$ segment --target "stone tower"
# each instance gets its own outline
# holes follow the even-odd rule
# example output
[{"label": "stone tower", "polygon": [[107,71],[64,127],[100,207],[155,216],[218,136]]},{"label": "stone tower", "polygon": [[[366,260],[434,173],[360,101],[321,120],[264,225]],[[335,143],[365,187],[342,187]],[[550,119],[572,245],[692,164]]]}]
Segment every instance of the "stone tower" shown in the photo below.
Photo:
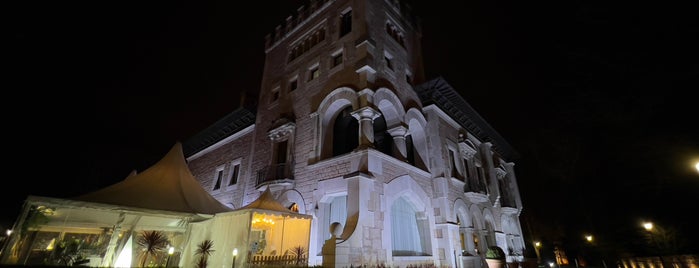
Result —
[{"label": "stone tower", "polygon": [[301,213],[313,216],[308,252],[310,266],[323,264],[323,247],[332,246],[334,267],[425,264],[478,268],[482,266],[481,256],[489,246],[498,245],[508,253],[511,262],[525,249],[518,216],[522,206],[511,159],[516,155],[506,142],[441,78],[425,80],[422,61],[420,24],[408,6],[396,0],[316,0],[298,9],[266,37],[264,46],[266,55],[256,112],[239,109],[185,143],[190,169],[216,199],[234,208],[241,207],[253,201],[266,189],[270,189],[277,201]]}]

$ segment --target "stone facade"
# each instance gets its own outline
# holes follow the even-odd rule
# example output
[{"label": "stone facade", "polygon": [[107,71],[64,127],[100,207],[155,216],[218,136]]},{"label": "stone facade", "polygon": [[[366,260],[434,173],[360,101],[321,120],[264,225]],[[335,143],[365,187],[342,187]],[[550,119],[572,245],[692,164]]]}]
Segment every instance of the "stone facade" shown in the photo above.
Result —
[{"label": "stone facade", "polygon": [[[516,261],[525,246],[519,219],[522,207],[512,160],[515,154],[506,142],[441,78],[426,80],[423,75],[420,25],[407,6],[395,0],[318,0],[300,8],[265,39],[266,58],[254,122],[237,128],[224,136],[210,128],[191,139],[187,160],[193,174],[217,200],[234,208],[239,208],[255,200],[268,187],[281,203],[313,217],[309,265],[323,265],[323,245],[334,248],[334,267],[381,264],[404,267],[410,264],[429,264],[452,267],[479,267],[486,264],[467,255],[482,256],[489,245],[497,245],[503,248],[511,261]],[[336,236],[331,236],[330,226],[334,221],[341,224]],[[237,182],[229,186],[234,165],[238,165]],[[223,177],[220,188],[214,189],[220,173]]]}]

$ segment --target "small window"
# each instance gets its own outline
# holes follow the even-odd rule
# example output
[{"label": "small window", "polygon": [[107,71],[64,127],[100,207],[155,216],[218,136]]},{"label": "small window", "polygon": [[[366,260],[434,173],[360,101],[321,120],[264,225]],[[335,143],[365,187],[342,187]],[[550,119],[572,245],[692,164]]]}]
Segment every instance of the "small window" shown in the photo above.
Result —
[{"label": "small window", "polygon": [[276,88],[272,90],[272,94],[270,102],[274,102],[278,100],[280,96],[280,92],[279,88]]},{"label": "small window", "polygon": [[287,208],[290,210],[294,212],[298,212],[297,213],[299,212],[299,208],[297,203],[293,203]]},{"label": "small window", "polygon": [[293,79],[290,83],[289,91],[293,91],[298,88],[298,83],[297,79]]},{"label": "small window", "polygon": [[320,73],[320,71],[318,66],[314,66],[316,67],[311,68],[309,74],[309,81],[313,80],[319,77]]},{"label": "small window", "polygon": [[386,65],[388,69],[393,70],[394,70],[393,68],[392,59],[387,56],[385,56]]},{"label": "small window", "polygon": [[347,34],[352,31],[352,10],[350,9],[341,15],[340,22],[340,37],[341,37]]},{"label": "small window", "polygon": [[231,185],[237,184],[240,171],[240,164],[234,164],[232,168],[232,174],[228,185],[230,186]]},{"label": "small window", "polygon": [[342,64],[343,60],[343,53],[339,53],[335,55],[333,55],[332,60],[332,66],[335,67],[341,64]]},{"label": "small window", "polygon": [[222,180],[223,178],[223,169],[221,169],[217,171],[216,180],[213,190],[217,190],[220,189]]}]

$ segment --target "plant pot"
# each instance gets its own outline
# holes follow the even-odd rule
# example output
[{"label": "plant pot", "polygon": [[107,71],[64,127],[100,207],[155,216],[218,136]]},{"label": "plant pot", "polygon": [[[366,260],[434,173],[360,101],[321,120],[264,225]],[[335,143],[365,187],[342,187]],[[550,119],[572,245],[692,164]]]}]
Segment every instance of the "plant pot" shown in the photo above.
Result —
[{"label": "plant pot", "polygon": [[506,260],[502,259],[486,259],[486,261],[488,265],[489,268],[505,268],[506,266]]}]

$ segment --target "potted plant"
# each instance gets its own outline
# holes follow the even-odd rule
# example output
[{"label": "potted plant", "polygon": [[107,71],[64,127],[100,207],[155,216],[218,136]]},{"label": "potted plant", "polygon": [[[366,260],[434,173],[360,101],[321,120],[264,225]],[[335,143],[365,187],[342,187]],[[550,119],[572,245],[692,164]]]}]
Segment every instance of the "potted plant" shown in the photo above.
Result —
[{"label": "potted plant", "polygon": [[501,248],[497,246],[490,246],[486,252],[485,257],[487,263],[489,268],[504,268],[506,265],[506,255],[502,248]]}]

